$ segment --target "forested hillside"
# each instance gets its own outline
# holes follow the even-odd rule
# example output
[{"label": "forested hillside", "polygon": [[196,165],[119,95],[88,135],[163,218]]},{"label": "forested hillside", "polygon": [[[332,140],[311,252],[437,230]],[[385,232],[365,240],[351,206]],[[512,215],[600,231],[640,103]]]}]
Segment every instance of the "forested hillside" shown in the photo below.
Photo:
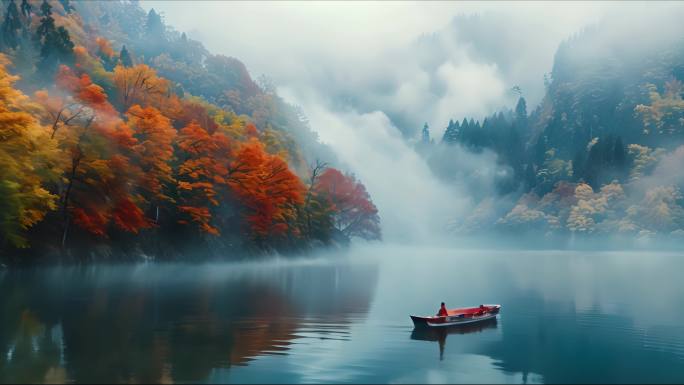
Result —
[{"label": "forested hillside", "polygon": [[379,215],[363,185],[352,175],[332,167],[337,162],[327,147],[319,143],[300,110],[282,101],[266,78],[257,85],[239,59],[210,54],[201,44],[170,28],[154,10],[145,13],[134,1],[3,0],[0,71],[0,258],[11,262],[28,261],[51,255],[67,259],[125,258],[145,256],[169,259],[214,256],[233,258],[267,252],[299,252],[316,246],[345,244],[353,237],[380,239]]},{"label": "forested hillside", "polygon": [[587,29],[565,41],[558,47],[552,71],[545,79],[546,95],[540,104],[530,112],[522,94],[514,109],[493,114],[480,121],[467,117],[450,121],[439,137],[431,141],[428,126],[419,147],[436,170],[449,165],[449,154],[462,148],[472,152],[493,151],[503,172],[496,180],[496,196],[478,196],[476,208],[470,217],[455,219],[452,229],[458,233],[498,230],[506,232],[530,232],[538,234],[618,234],[643,237],[658,235],[684,237],[684,202],[681,191],[684,186],[684,99],[684,40],[680,34],[673,38],[655,33],[644,33],[643,28],[628,32],[620,31],[608,21]]}]

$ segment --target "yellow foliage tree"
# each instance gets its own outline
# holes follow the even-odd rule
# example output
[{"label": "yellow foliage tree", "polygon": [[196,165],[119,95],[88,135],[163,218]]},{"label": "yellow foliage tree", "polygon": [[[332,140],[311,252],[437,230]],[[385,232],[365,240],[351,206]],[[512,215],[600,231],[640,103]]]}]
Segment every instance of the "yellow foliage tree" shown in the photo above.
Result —
[{"label": "yellow foliage tree", "polygon": [[169,85],[166,79],[158,77],[155,70],[144,64],[139,64],[132,67],[125,67],[119,64],[114,70],[113,82],[117,90],[118,100],[122,107],[126,110],[136,103],[145,106],[151,105],[162,111],[165,109],[160,108],[161,100],[169,98]]},{"label": "yellow foliage tree", "polygon": [[0,55],[0,237],[18,248],[28,246],[24,232],[42,219],[48,211],[56,208],[56,196],[52,194],[43,186],[42,181],[54,180],[59,173],[54,160],[57,154],[55,141],[51,139],[48,128],[41,126],[29,111],[37,107],[31,105],[27,96],[12,86],[19,78],[9,74],[5,68],[10,62],[4,55]]}]

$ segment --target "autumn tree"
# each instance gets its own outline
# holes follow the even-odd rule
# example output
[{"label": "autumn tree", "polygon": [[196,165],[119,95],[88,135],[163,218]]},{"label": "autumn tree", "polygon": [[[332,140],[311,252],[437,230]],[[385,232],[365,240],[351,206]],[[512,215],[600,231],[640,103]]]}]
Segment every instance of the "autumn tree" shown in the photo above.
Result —
[{"label": "autumn tree", "polygon": [[632,159],[633,166],[629,174],[629,181],[634,182],[639,180],[650,172],[651,172],[665,152],[665,150],[661,148],[656,149],[652,149],[648,147],[637,144],[630,144],[628,147],[628,154]]},{"label": "autumn tree", "polygon": [[56,208],[56,196],[45,189],[44,182],[56,179],[58,168],[55,164],[55,143],[49,137],[48,132],[33,116],[26,96],[12,86],[18,78],[7,73],[6,67],[9,63],[5,56],[0,55],[0,235],[3,241],[19,247],[27,246],[25,231],[44,218],[47,212]]},{"label": "autumn tree", "polygon": [[144,177],[142,171],[130,158],[134,155],[137,144],[132,131],[118,116],[109,102],[103,89],[92,82],[86,73],[79,77],[63,65],[56,79],[56,96],[51,96],[44,90],[37,93],[38,100],[45,106],[47,123],[51,126],[50,135],[57,140],[62,151],[62,161],[64,172],[60,188],[60,210],[63,230],[61,244],[65,247],[72,222],[93,235],[105,237],[111,224],[122,230],[135,233],[152,225],[139,206],[143,203],[134,190],[135,183]]},{"label": "autumn tree", "polygon": [[66,97],[59,97],[50,95],[46,90],[40,90],[35,93],[36,99],[44,108],[46,122],[50,128],[50,135],[53,139],[60,127],[69,125],[71,121],[86,113],[86,108],[80,103],[70,96]]},{"label": "autumn tree", "polygon": [[152,104],[159,109],[159,101],[168,96],[168,80],[158,77],[155,70],[144,64],[139,64],[132,67],[127,67],[120,65],[115,67],[113,80],[117,91],[118,101],[123,108],[127,110],[134,104],[139,104],[142,106]]},{"label": "autumn tree", "polygon": [[650,234],[658,233],[667,234],[682,228],[684,225],[684,208],[680,204],[683,198],[679,189],[675,186],[654,186],[647,189],[641,201],[627,209],[627,218],[645,233]]},{"label": "autumn tree", "polygon": [[153,204],[155,221],[159,222],[159,207],[162,202],[172,201],[168,194],[168,186],[174,182],[172,170],[170,162],[174,155],[173,141],[177,133],[171,124],[170,120],[154,107],[148,107],[144,108],[138,105],[134,105],[126,113],[128,123],[134,131],[134,136],[138,142],[136,149],[139,164],[144,174],[140,182],[140,186],[145,193],[147,200]]},{"label": "autumn tree", "polygon": [[181,102],[181,107],[179,115],[176,118],[175,123],[183,127],[188,125],[194,121],[209,133],[214,133],[220,127],[215,118],[207,108],[206,102],[192,98],[184,98]]},{"label": "autumn tree", "polygon": [[[198,224],[201,230],[210,234],[218,235],[220,230],[211,223],[212,215],[211,211],[212,207],[219,206],[219,189],[226,186],[231,151],[229,139],[220,132],[210,133],[194,120],[180,130],[177,141],[181,156],[183,160],[178,169],[177,176],[179,195],[178,209],[193,222]],[[181,219],[180,223],[188,223],[188,219]]]},{"label": "autumn tree", "polygon": [[234,160],[229,167],[227,179],[228,184],[245,208],[245,219],[249,225],[252,238],[261,246],[270,237],[276,237],[287,235],[299,236],[299,230],[296,225],[297,207],[304,202],[304,186],[298,177],[291,172],[287,164],[280,156],[267,154],[262,143],[253,138],[238,149]]},{"label": "autumn tree", "polygon": [[56,78],[56,85],[63,92],[55,95],[49,95],[46,90],[41,90],[36,92],[36,100],[44,106],[44,110],[49,116],[48,123],[51,129],[51,137],[54,138],[59,128],[63,126],[67,126],[73,121],[91,113],[92,108],[111,117],[115,116],[116,112],[109,102],[103,89],[99,86],[93,83],[87,74],[83,74],[79,77],[74,74],[71,69],[65,66],[61,66]]},{"label": "autumn tree", "polygon": [[372,201],[364,186],[352,176],[343,174],[338,169],[329,168],[321,174],[317,186],[319,192],[326,195],[329,201],[334,207],[334,224],[336,229],[349,238],[356,237],[367,239],[381,239],[378,211]]},{"label": "autumn tree", "polygon": [[305,234],[308,239],[318,239],[324,242],[328,241],[331,235],[331,230],[333,227],[332,218],[334,211],[334,206],[329,203],[327,196],[317,189],[318,182],[320,177],[328,167],[328,164],[317,159],[310,167],[309,172],[309,176],[303,209],[304,213],[304,226]]},{"label": "autumn tree", "polygon": [[670,79],[665,85],[665,92],[661,95],[658,91],[656,86],[652,84],[648,84],[650,100],[650,105],[639,104],[635,108],[636,113],[642,117],[645,128],[644,133],[648,135],[658,134],[672,136],[680,136],[684,135],[684,100],[682,97],[684,93],[684,84],[680,81],[676,79]]},{"label": "autumn tree", "polygon": [[61,209],[63,224],[62,247],[65,247],[72,222],[93,235],[106,237],[112,221],[122,229],[135,232],[140,228],[149,227],[149,223],[145,219],[141,210],[136,204],[129,187],[130,179],[138,175],[125,157],[114,152],[115,148],[108,147],[110,131],[96,121],[96,116],[92,115],[85,120],[80,120],[59,134],[60,142],[67,155],[67,164],[61,201]]},{"label": "autumn tree", "polygon": [[102,37],[98,37],[94,40],[97,46],[97,55],[100,59],[107,70],[111,71],[115,66],[118,59],[111,45],[110,41]]}]

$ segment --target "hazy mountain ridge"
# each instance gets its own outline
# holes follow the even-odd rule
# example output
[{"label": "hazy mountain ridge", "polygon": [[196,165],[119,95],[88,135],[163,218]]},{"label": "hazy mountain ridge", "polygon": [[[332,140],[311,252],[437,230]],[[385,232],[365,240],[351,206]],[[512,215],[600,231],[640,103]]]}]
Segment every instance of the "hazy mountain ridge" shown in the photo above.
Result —
[{"label": "hazy mountain ridge", "polygon": [[[471,152],[494,151],[501,171],[497,177],[497,194],[478,197],[478,207],[468,217],[455,219],[453,230],[458,233],[475,233],[494,230],[509,232],[542,232],[548,234],[659,235],[684,236],[684,203],[681,192],[684,187],[684,179],[674,164],[683,164],[684,124],[684,86],[684,41],[681,34],[644,32],[645,24],[631,30],[617,29],[615,20],[609,20],[587,28],[560,44],[555,57],[552,71],[546,81],[546,95],[530,115],[522,95],[515,110],[496,113],[481,121],[465,118],[461,121],[451,121],[440,136],[431,141],[429,132],[417,146],[440,175],[447,175],[458,167],[452,155],[459,151],[448,150],[454,146],[468,148]],[[663,31],[676,27],[670,15],[663,23]]]}]

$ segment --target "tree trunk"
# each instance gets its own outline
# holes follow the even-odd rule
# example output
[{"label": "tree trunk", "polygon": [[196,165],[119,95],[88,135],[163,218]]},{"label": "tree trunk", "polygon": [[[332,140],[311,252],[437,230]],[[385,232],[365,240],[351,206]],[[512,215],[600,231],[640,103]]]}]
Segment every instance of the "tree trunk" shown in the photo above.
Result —
[{"label": "tree trunk", "polygon": [[72,166],[70,175],[69,180],[62,204],[63,225],[62,248],[63,249],[65,248],[70,220],[68,209],[70,194],[76,174],[77,169],[81,159],[80,155],[72,159]]},{"label": "tree trunk", "polygon": [[70,219],[67,215],[64,225],[63,233],[62,238],[61,247],[63,251],[65,248],[68,231],[70,220],[68,219]]}]

